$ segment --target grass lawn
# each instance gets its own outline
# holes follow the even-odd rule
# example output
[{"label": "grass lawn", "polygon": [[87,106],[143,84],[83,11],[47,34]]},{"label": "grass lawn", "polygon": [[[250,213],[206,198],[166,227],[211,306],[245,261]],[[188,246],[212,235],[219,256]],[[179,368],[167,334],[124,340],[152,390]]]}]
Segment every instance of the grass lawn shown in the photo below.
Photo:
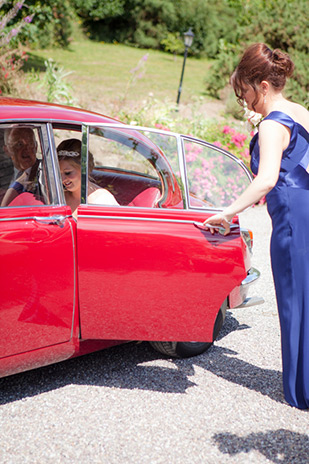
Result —
[{"label": "grass lawn", "polygon": [[[146,98],[150,92],[157,98],[162,100],[166,98],[176,101],[183,61],[183,56],[177,56],[175,60],[172,55],[154,50],[145,50],[118,44],[111,44],[94,42],[82,37],[78,37],[71,44],[69,49],[52,49],[36,50],[31,52],[27,68],[45,70],[44,60],[51,58],[67,71],[74,71],[66,80],[73,86],[73,92],[81,103],[95,101],[99,103],[103,103],[124,97],[133,102],[139,102]],[[203,82],[210,62],[206,59],[197,59],[188,57],[186,63],[181,98],[181,103],[189,103],[193,97],[204,96],[204,86]],[[135,73],[129,72],[137,67],[139,61],[148,54],[142,69],[137,69]],[[131,83],[132,78],[136,78]]]}]

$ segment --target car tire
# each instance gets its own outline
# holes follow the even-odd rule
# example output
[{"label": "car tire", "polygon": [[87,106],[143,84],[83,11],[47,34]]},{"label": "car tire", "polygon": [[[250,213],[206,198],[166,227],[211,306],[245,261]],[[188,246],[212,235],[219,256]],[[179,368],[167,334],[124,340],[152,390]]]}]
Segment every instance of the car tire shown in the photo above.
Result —
[{"label": "car tire", "polygon": [[[196,356],[205,352],[212,346],[213,342],[158,342],[151,341],[150,344],[155,350],[167,356],[171,357],[186,358]],[[227,306],[227,301],[226,299],[218,312],[215,322],[213,332],[213,340],[217,340],[216,339],[222,327],[225,318]]]}]

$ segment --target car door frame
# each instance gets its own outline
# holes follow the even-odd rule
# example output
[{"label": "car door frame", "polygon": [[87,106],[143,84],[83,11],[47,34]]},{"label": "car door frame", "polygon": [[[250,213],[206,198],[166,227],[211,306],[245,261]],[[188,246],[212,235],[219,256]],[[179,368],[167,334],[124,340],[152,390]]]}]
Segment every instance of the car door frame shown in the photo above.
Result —
[{"label": "car door frame", "polygon": [[[62,344],[67,344],[73,337],[77,335],[75,330],[77,309],[76,288],[77,282],[75,252],[75,224],[70,211],[65,202],[57,159],[52,126],[50,122],[39,120],[22,120],[16,119],[1,122],[2,128],[15,124],[38,128],[43,155],[48,167],[48,172],[52,204],[35,206],[7,207],[0,208],[0,221],[7,226],[9,234],[17,224],[25,225],[30,231],[28,234],[30,238],[32,228],[36,237],[29,244],[38,254],[42,269],[41,279],[45,280],[43,288],[49,280],[54,281],[49,269],[50,258],[56,253],[51,251],[47,253],[49,241],[53,245],[65,243],[65,247],[61,247],[67,255],[68,265],[61,266],[61,259],[65,259],[65,255],[60,257],[57,264],[55,255],[53,256],[54,264],[53,268],[58,268],[58,279],[62,272],[64,285],[63,295],[58,294],[55,300],[64,305],[64,313],[54,312],[53,308],[55,304],[41,289],[39,281],[34,282],[37,290],[37,299],[43,309],[43,313],[35,314],[35,306],[30,310],[34,312],[26,321],[23,315],[22,324],[19,320],[23,311],[16,309],[12,321],[21,327],[25,322],[31,325],[32,321],[36,318],[32,336],[33,341],[28,343],[26,338],[23,339],[23,346],[14,348],[13,340],[17,338],[18,329],[15,325],[7,328],[7,339],[10,349],[6,350],[2,359],[8,370],[8,358],[11,359],[16,368],[20,362],[25,365],[30,357],[26,353]],[[38,248],[45,239],[45,258]],[[18,242],[11,242],[17,258],[19,254],[15,251]],[[20,292],[20,309],[23,305],[23,297]],[[21,243],[24,238],[20,231],[19,235]],[[62,297],[68,297],[70,301],[62,300]],[[20,328],[21,338],[24,329]],[[39,334],[41,326],[43,331],[41,335]],[[0,366],[0,375],[2,367],[2,360]],[[24,336],[27,334],[26,325]],[[37,327],[37,335],[34,328]],[[5,343],[5,337],[1,340]],[[42,305],[41,297],[44,301]],[[23,370],[20,365],[19,369]]]},{"label": "car door frame", "polygon": [[[185,158],[185,141],[188,141],[192,143],[197,143],[212,150],[221,154],[229,158],[235,162],[238,166],[242,168],[248,178],[248,179],[251,184],[253,177],[250,171],[247,167],[242,160],[226,150],[201,139],[181,134],[177,134],[181,137],[181,142],[182,152],[181,150],[182,169],[181,174],[183,182],[185,186],[184,193],[186,196],[186,202],[188,209],[199,209],[198,206],[190,205],[189,194],[190,196],[189,190],[187,172]],[[213,208],[212,211],[222,211],[223,208]]]},{"label": "car door frame", "polygon": [[[195,223],[203,220],[209,214],[213,213],[216,209],[196,210],[188,207],[188,197],[185,171],[182,136],[171,132],[167,135],[176,136],[182,182],[184,209],[152,208],[141,208],[124,206],[116,207],[87,204],[87,177],[88,130],[89,126],[148,131],[167,134],[161,130],[107,123],[103,124],[83,124],[82,135],[82,173],[83,179],[82,202],[78,209],[77,238],[81,332],[82,340],[90,338],[128,340],[132,339],[178,341],[212,341],[214,323],[218,312],[223,302],[234,287],[240,284],[246,275],[243,256],[243,245],[238,227],[228,238],[218,235],[214,236],[209,232],[195,227]],[[168,244],[162,252],[167,260],[173,262],[169,271],[173,273],[172,265],[183,267],[185,278],[180,277],[184,283],[190,282],[190,293],[201,285],[200,273],[214,284],[216,295],[208,297],[209,306],[205,323],[205,312],[196,295],[193,312],[184,314],[181,308],[174,308],[170,313],[168,309],[169,304],[162,292],[164,285],[163,273],[168,274],[169,270],[156,261],[157,273],[152,275],[149,261],[142,264],[146,266],[145,274],[151,283],[159,282],[151,293],[152,297],[160,295],[160,304],[166,307],[154,315],[152,303],[150,312],[140,301],[137,309],[127,301],[132,297],[131,289],[141,290],[146,300],[146,289],[140,286],[140,275],[134,275],[135,269],[131,262],[134,258],[125,245],[127,238],[132,247],[138,247],[139,258],[141,262],[146,253],[142,248],[152,242],[152,248],[160,253],[160,241],[156,240],[159,233],[163,234]],[[184,249],[194,242],[198,252],[192,264]],[[169,252],[176,237],[181,247],[182,257],[177,256],[177,246],[170,257]],[[222,246],[227,260],[217,259],[217,251]],[[141,232],[139,240],[134,241],[134,231],[137,225]],[[170,303],[180,304],[180,299],[174,295],[170,299]],[[113,295],[117,295],[120,302],[118,307],[113,302]],[[123,281],[127,290],[121,290],[117,283]],[[204,251],[207,260],[201,264],[200,256]],[[195,273],[190,271],[195,266],[200,270]],[[104,269],[104,265],[109,266],[109,273]],[[130,277],[122,279],[123,273]],[[118,261],[116,265],[113,261],[115,256]],[[230,274],[230,279],[226,279],[226,273]],[[154,252],[151,259],[157,259]],[[127,237],[123,231],[129,231]],[[148,246],[148,253],[153,251]],[[140,263],[135,262],[137,269]],[[170,278],[170,289],[173,284]]]}]

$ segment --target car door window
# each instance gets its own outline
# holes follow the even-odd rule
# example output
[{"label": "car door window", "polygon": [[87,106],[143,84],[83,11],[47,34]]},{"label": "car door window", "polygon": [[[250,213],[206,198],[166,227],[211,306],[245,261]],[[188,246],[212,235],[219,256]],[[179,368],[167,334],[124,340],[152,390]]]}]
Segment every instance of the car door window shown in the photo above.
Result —
[{"label": "car door window", "polygon": [[38,125],[19,123],[20,124],[0,125],[0,203],[2,207],[42,206],[54,204],[58,201],[53,183],[52,168],[52,164],[50,158],[50,149],[47,135],[46,128]]},{"label": "car door window", "polygon": [[187,179],[188,201],[190,207],[206,208],[210,207],[221,208],[226,206],[236,199],[248,186],[251,180],[251,174],[243,163],[233,155],[208,143],[189,138],[183,137],[183,145]]},{"label": "car door window", "polygon": [[149,145],[150,141],[145,138],[144,135],[136,131],[106,128],[90,127],[89,130],[88,145],[89,153],[93,154],[94,167],[89,174],[91,180],[96,184],[112,193],[121,207],[122,206],[156,207],[163,191],[162,180],[157,165],[158,154],[154,153],[154,147]]}]

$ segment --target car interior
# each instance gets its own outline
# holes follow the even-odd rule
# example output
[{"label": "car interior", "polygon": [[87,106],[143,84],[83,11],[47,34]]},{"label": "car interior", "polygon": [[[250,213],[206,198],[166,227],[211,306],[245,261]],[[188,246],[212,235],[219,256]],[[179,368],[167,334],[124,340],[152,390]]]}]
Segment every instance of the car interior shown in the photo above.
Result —
[{"label": "car interior", "polygon": [[[155,165],[155,156],[140,145],[138,149],[130,143],[126,145],[127,136],[121,136],[121,141],[103,138],[101,134],[90,135],[89,145],[94,156],[95,167],[90,174],[90,179],[99,186],[112,192],[120,206],[129,206],[153,208],[157,206],[163,190],[162,185],[162,177],[158,172]],[[13,162],[4,150],[4,127],[0,131],[0,202],[2,207],[7,206],[11,207],[52,204],[48,187],[48,175],[41,145],[39,131],[33,128],[38,145],[37,156],[38,162],[36,167],[37,171],[31,180],[33,186],[29,187],[30,181],[23,191],[17,191],[10,189],[11,195],[8,195],[8,189],[17,180]],[[56,147],[62,141],[73,136],[81,139],[80,126],[68,127],[64,125],[55,124],[54,132]],[[152,163],[147,159],[151,156]]]}]

